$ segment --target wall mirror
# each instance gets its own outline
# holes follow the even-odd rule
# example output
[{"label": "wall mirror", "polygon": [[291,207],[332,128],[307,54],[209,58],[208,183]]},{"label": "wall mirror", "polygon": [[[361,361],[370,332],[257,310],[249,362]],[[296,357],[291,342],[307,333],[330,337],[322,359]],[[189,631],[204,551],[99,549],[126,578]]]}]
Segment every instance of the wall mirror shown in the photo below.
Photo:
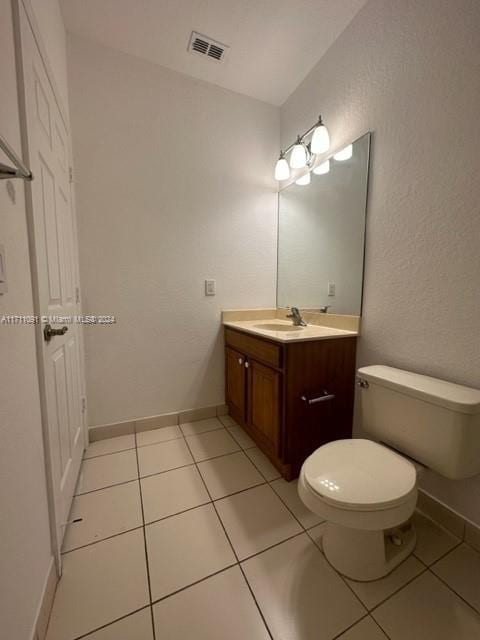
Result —
[{"label": "wall mirror", "polygon": [[328,313],[355,315],[361,315],[365,235],[365,226],[370,146],[369,132],[337,154],[322,162],[321,174],[310,171],[310,183],[306,185],[292,183],[279,192],[278,235],[277,307],[297,306],[302,309],[317,312],[328,306]]}]

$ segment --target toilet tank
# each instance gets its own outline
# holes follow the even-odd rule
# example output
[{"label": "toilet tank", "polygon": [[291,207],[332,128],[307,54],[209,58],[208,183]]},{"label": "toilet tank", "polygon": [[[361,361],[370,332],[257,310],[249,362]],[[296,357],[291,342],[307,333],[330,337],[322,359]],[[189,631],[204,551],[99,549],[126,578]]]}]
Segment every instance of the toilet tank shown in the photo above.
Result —
[{"label": "toilet tank", "polygon": [[430,377],[386,366],[375,365],[358,369],[361,402],[362,428],[376,439],[410,456],[445,477],[455,479],[470,477],[480,473],[480,391]]}]

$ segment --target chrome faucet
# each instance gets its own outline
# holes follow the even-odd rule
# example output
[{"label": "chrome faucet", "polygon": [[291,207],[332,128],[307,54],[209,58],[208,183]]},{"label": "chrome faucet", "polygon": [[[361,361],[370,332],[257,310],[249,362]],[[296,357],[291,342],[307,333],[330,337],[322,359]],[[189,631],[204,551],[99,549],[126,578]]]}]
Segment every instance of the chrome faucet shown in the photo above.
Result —
[{"label": "chrome faucet", "polygon": [[289,314],[285,317],[292,319],[293,325],[296,326],[307,326],[307,324],[303,319],[298,308],[296,307],[291,307],[291,314]]},{"label": "chrome faucet", "polygon": [[330,305],[325,305],[319,309],[320,313],[328,313],[328,309],[332,306]]}]

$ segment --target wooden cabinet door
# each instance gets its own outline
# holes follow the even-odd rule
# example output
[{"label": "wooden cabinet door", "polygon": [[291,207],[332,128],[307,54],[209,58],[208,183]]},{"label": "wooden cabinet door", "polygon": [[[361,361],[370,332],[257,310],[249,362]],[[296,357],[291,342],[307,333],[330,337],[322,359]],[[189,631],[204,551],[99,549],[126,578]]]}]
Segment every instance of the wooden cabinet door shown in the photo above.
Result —
[{"label": "wooden cabinet door", "polygon": [[244,355],[234,349],[227,347],[226,350],[226,399],[230,413],[234,419],[241,423],[245,423],[246,413],[246,366],[245,368],[246,359]]},{"label": "wooden cabinet door", "polygon": [[[351,437],[352,426],[355,372],[356,338],[342,338],[312,342],[298,343],[290,345],[287,353],[286,410],[287,457],[292,466],[293,477],[297,476],[305,459],[319,447],[330,441]],[[328,395],[324,401],[309,403],[309,400],[321,399],[324,394]]]},{"label": "wooden cabinet door", "polygon": [[276,371],[253,360],[249,360],[248,365],[248,424],[262,444],[262,448],[267,448],[274,456],[278,455],[279,449],[281,385],[281,374]]}]

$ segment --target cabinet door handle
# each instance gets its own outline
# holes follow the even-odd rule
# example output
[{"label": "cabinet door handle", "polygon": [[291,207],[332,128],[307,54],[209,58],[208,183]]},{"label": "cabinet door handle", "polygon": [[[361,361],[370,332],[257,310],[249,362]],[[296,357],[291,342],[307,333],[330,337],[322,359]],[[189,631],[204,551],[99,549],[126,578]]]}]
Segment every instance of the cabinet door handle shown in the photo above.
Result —
[{"label": "cabinet door handle", "polygon": [[310,398],[305,395],[305,394],[301,396],[301,400],[305,402],[309,405],[332,400],[335,398],[335,394],[330,394],[328,391],[324,390],[322,395],[316,397]]},{"label": "cabinet door handle", "polygon": [[249,363],[247,360],[245,363],[245,368],[249,368]]},{"label": "cabinet door handle", "polygon": [[243,360],[242,358],[238,358],[238,361],[239,365],[243,365]]}]

